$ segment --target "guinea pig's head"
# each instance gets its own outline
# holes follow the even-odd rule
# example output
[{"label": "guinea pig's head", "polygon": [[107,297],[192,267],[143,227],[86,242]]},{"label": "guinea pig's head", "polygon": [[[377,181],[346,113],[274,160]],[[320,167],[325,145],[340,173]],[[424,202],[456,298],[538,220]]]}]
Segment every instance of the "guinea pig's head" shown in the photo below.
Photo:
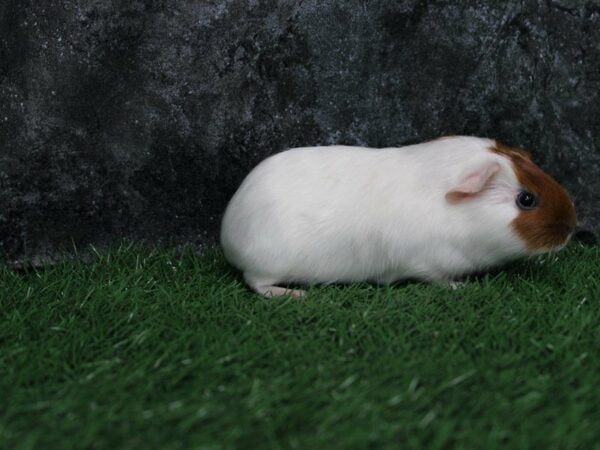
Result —
[{"label": "guinea pig's head", "polygon": [[[496,214],[509,220],[509,235],[516,237],[520,243],[519,248],[527,253],[534,254],[560,249],[568,242],[574,231],[576,224],[576,215],[574,206],[569,195],[564,188],[532,162],[530,154],[524,150],[511,148],[493,141],[492,145],[487,150],[496,156],[487,160],[475,170],[469,171],[453,189],[445,195],[449,203],[457,205],[465,205],[465,210],[470,204],[473,211],[472,218],[474,222],[484,225],[497,244],[510,246],[511,238],[504,242],[500,230],[506,230],[503,220],[495,224]],[[478,209],[477,204],[496,209],[490,214]]]},{"label": "guinea pig's head", "polygon": [[515,199],[515,204],[518,209],[518,213],[511,226],[524,243],[530,252],[539,253],[559,249],[567,243],[573,234],[577,221],[574,205],[567,191],[555,180],[532,162],[529,153],[520,149],[514,149],[497,142],[491,150],[511,160],[519,186]]}]

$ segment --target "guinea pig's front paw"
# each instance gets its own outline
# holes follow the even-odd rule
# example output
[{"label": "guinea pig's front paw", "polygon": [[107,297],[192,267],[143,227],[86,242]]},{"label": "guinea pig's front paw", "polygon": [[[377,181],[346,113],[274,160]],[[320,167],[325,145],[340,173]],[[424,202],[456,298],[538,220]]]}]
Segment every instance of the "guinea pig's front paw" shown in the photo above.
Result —
[{"label": "guinea pig's front paw", "polygon": [[448,285],[451,288],[449,289],[455,290],[463,288],[465,286],[465,282],[459,281],[450,281],[449,280]]}]

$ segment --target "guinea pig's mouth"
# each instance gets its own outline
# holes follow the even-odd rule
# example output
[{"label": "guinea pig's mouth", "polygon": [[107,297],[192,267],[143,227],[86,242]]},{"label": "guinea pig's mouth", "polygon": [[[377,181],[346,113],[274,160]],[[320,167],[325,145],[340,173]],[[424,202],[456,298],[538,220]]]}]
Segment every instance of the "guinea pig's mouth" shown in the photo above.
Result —
[{"label": "guinea pig's mouth", "polygon": [[566,246],[574,234],[575,228],[569,224],[563,223],[554,223],[545,227],[547,232],[550,243],[548,246],[548,251],[556,251],[560,250]]},{"label": "guinea pig's mouth", "polygon": [[566,223],[557,223],[551,226],[558,233],[562,233],[565,237],[570,238],[574,232],[574,227]]},{"label": "guinea pig's mouth", "polygon": [[574,234],[575,230],[573,227],[563,223],[553,223],[541,227],[536,230],[536,238],[545,244],[530,249],[532,255],[542,255],[542,254],[558,252],[566,246]]}]

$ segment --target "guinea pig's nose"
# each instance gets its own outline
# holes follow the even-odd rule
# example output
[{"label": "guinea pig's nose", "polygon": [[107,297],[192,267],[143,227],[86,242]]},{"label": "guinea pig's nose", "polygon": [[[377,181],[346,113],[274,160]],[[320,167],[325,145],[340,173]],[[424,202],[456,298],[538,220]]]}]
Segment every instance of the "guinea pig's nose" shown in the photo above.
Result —
[{"label": "guinea pig's nose", "polygon": [[574,230],[573,238],[578,241],[584,244],[591,245],[597,245],[598,241],[594,233],[589,230],[579,226],[577,226]]},{"label": "guinea pig's nose", "polygon": [[570,235],[571,234],[574,232],[575,228],[575,226],[569,223],[561,223],[560,226],[565,233]]},{"label": "guinea pig's nose", "polygon": [[556,233],[561,236],[564,236],[564,238],[569,238],[574,233],[575,229],[575,227],[568,223],[562,222],[557,222],[550,226],[554,231]]}]

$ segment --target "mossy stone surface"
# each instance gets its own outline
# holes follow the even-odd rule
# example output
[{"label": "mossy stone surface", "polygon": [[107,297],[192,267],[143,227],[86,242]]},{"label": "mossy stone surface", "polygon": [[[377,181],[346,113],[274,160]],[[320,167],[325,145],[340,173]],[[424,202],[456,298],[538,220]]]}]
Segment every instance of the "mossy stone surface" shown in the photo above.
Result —
[{"label": "mossy stone surface", "polygon": [[52,0],[37,2],[6,0],[0,6],[0,253],[7,260],[51,258],[63,250],[92,244],[100,246],[122,238],[201,245],[215,239],[226,202],[249,170],[267,156],[292,146],[340,143],[391,147],[449,134],[470,134],[498,138],[509,144],[528,148],[540,165],[565,185],[574,196],[582,227],[597,234],[600,224],[600,4],[596,1],[365,1],[180,1]]}]

